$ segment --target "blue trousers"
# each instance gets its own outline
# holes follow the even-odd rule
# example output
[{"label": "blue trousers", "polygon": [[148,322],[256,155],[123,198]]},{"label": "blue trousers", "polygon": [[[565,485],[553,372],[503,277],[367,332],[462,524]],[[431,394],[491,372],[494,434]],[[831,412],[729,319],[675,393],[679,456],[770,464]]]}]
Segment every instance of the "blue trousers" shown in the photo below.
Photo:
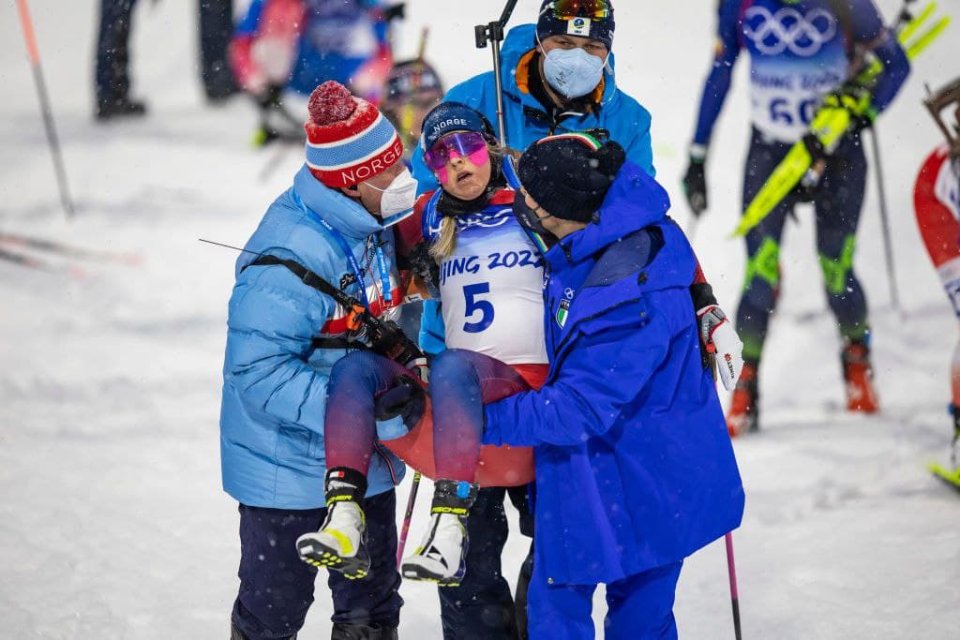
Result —
[{"label": "blue trousers", "polygon": [[[240,587],[232,612],[232,622],[251,640],[278,640],[290,638],[302,627],[308,610],[314,599],[314,584],[318,571],[300,560],[294,544],[299,535],[320,529],[327,509],[285,510],[250,507],[240,504],[241,559],[239,571]],[[329,572],[327,581],[333,597],[333,623],[362,624],[392,628],[399,624],[399,611],[403,601],[398,592],[401,580],[396,565],[397,535],[395,521],[396,493],[392,490],[364,500],[363,507],[366,515],[367,543],[372,560],[371,571],[365,579],[348,581],[341,573]]]},{"label": "blue trousers", "polygon": [[[676,640],[678,636],[673,610],[676,586],[682,566],[682,561],[641,573],[607,585],[606,598],[608,609],[604,626],[604,637],[608,640]],[[529,640],[592,640],[597,637],[592,619],[592,601],[596,585],[552,585],[535,562],[528,595]]]},{"label": "blue trousers", "polygon": [[[864,339],[868,331],[867,305],[863,289],[853,269],[857,230],[865,191],[867,163],[859,136],[844,141],[829,160],[821,185],[812,197],[815,210],[817,251],[829,307],[835,316],[841,335],[851,339]],[[788,196],[746,236],[748,261],[743,293],[737,313],[736,328],[743,342],[745,359],[759,361],[766,337],[770,315],[775,308],[781,285],[780,244],[788,216],[801,199],[795,192]],[[752,136],[744,178],[743,197],[744,210],[760,190],[767,179],[792,146],[785,143],[767,141],[755,130]]]}]

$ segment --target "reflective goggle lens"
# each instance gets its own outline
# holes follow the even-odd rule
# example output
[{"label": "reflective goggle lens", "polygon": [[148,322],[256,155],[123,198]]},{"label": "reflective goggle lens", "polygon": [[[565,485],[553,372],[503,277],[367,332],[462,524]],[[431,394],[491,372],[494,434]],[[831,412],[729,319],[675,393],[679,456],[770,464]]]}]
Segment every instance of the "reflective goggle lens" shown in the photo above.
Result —
[{"label": "reflective goggle lens", "polygon": [[452,154],[456,153],[460,157],[467,157],[486,150],[486,141],[482,133],[472,132],[458,132],[449,134],[438,140],[424,156],[426,163],[430,169],[436,172],[445,167]]},{"label": "reflective goggle lens", "polygon": [[612,8],[607,0],[556,0],[547,8],[551,8],[555,18],[562,20],[568,20],[577,17],[584,17],[592,19],[601,19],[608,18],[612,13]]}]

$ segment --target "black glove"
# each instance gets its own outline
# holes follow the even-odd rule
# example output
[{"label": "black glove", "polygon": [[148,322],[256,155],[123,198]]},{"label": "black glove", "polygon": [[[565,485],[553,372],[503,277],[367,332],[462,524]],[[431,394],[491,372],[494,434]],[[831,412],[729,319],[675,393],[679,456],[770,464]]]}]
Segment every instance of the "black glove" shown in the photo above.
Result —
[{"label": "black glove", "polygon": [[707,195],[707,189],[705,171],[705,157],[701,157],[697,158],[694,154],[691,154],[689,166],[682,181],[683,190],[694,216],[698,218],[707,208],[708,204]]},{"label": "black glove", "polygon": [[375,397],[375,416],[378,421],[388,420],[400,415],[408,429],[412,429],[422,416],[425,408],[425,393],[423,387],[411,378],[399,377],[394,386]]},{"label": "black glove", "polygon": [[368,313],[365,318],[364,323],[371,349],[376,353],[405,366],[416,365],[418,360],[424,358],[424,354],[414,342],[405,334],[400,326],[394,320],[384,321],[374,318]]}]

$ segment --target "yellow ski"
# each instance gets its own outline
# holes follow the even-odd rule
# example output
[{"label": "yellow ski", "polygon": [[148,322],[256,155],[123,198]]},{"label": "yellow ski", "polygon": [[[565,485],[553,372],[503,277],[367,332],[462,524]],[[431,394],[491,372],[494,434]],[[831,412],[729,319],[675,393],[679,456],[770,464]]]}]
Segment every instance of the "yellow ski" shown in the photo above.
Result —
[{"label": "yellow ski", "polygon": [[945,468],[937,463],[933,462],[927,465],[927,469],[936,477],[959,491],[960,491],[960,466],[953,470]]}]

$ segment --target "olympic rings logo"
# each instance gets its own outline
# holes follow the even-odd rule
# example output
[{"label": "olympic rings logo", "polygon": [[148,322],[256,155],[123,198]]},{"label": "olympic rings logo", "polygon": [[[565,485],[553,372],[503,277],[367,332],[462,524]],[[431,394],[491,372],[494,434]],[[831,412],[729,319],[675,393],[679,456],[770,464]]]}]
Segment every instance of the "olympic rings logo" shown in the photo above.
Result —
[{"label": "olympic rings logo", "polygon": [[788,49],[797,56],[809,57],[818,53],[824,45],[837,34],[837,21],[830,13],[823,9],[816,9],[804,15],[794,8],[782,7],[773,15],[767,7],[753,6],[746,11],[744,18],[743,32],[756,46],[760,53],[768,55],[778,55]]}]

